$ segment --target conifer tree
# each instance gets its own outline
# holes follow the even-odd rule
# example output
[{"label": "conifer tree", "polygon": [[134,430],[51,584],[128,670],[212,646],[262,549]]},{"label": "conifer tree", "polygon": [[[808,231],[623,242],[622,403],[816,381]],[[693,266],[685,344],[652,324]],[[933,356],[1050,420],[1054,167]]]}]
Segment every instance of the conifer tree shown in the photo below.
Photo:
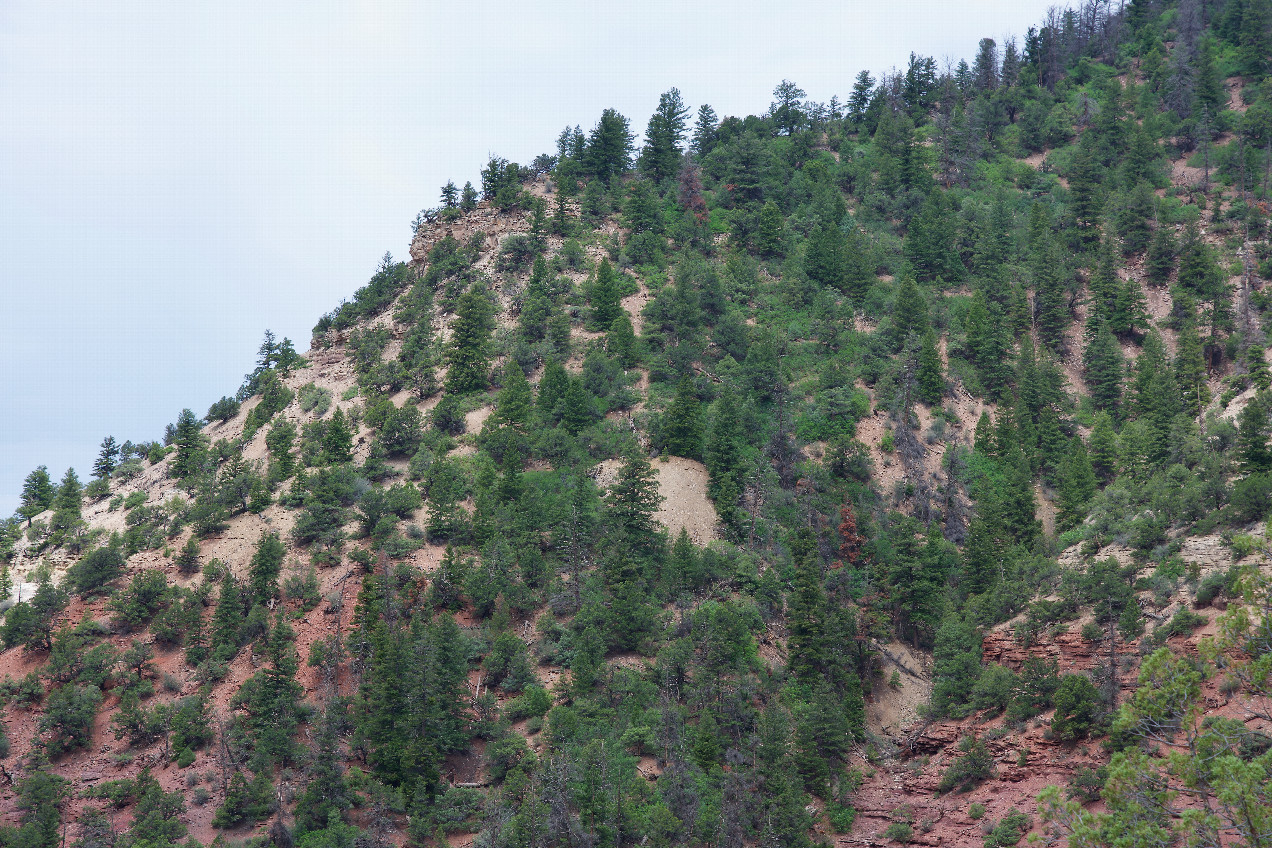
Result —
[{"label": "conifer tree", "polygon": [[1098,321],[1094,337],[1089,341],[1083,354],[1084,375],[1090,391],[1092,401],[1096,408],[1117,416],[1121,404],[1124,362],[1121,349],[1106,322]]},{"label": "conifer tree", "polygon": [[1154,233],[1149,244],[1146,266],[1149,279],[1156,285],[1164,285],[1169,282],[1170,277],[1174,270],[1177,250],[1173,233],[1167,226],[1159,226]]},{"label": "conifer tree", "polygon": [[927,305],[913,278],[907,274],[902,274],[892,308],[892,328],[890,340],[894,352],[900,351],[908,337],[912,334],[921,339],[928,331],[928,320]]},{"label": "conifer tree", "polygon": [[466,212],[470,212],[476,209],[478,200],[478,193],[470,181],[466,181],[461,193],[460,208]]},{"label": "conifer tree", "polygon": [[505,424],[522,431],[528,425],[533,404],[533,394],[532,389],[521,368],[514,362],[510,361],[504,368],[505,375],[503,387],[497,395],[495,407],[495,415],[499,423]]},{"label": "conifer tree", "polygon": [[995,454],[994,429],[987,411],[982,411],[975,428],[973,450],[985,456],[989,456]]},{"label": "conifer tree", "polygon": [[1206,365],[1200,338],[1194,321],[1188,320],[1180,330],[1177,339],[1177,347],[1174,362],[1175,377],[1180,393],[1184,411],[1191,417],[1197,417],[1209,399]]},{"label": "conifer tree", "polygon": [[910,223],[904,246],[905,256],[914,267],[917,278],[924,282],[956,283],[961,279],[964,270],[955,245],[955,217],[945,193],[939,189],[933,188],[923,206]]},{"label": "conifer tree", "polygon": [[73,468],[68,468],[58,487],[53,506],[57,512],[77,516],[81,513],[83,497],[83,488]]},{"label": "conifer tree", "polygon": [[648,461],[642,455],[630,454],[625,460],[605,497],[606,512],[610,522],[630,540],[643,545],[651,539],[657,528],[653,516],[664,498],[659,494],[656,476]]},{"label": "conifer tree", "polygon": [[771,200],[767,200],[761,209],[753,242],[756,253],[765,258],[782,256],[785,237],[785,221],[777,204]]},{"label": "conifer tree", "polygon": [[117,466],[120,452],[118,444],[113,436],[107,436],[101,444],[99,454],[95,462],[93,472],[95,477],[99,479],[108,479],[114,471]]},{"label": "conifer tree", "polygon": [[1058,502],[1060,517],[1060,530],[1069,529],[1078,525],[1085,516],[1090,501],[1095,494],[1096,486],[1095,474],[1085,446],[1080,437],[1074,436],[1059,471],[1059,493]]},{"label": "conifer tree", "polygon": [[28,520],[28,526],[34,517],[44,511],[53,507],[56,497],[56,491],[49,474],[46,466],[40,465],[25,478],[19,507],[17,511],[18,515]]},{"label": "conifer tree", "polygon": [[1063,266],[1053,242],[1048,238],[1035,253],[1032,270],[1035,293],[1034,304],[1034,317],[1040,340],[1050,350],[1058,353],[1062,351],[1063,333],[1069,318],[1065,294],[1065,285],[1063,277]]},{"label": "conifer tree", "polygon": [[731,486],[735,498],[742,493],[738,477],[742,470],[742,455],[743,437],[736,397],[731,387],[726,386],[715,402],[705,453],[705,461],[709,475],[708,494],[719,503],[727,487]]},{"label": "conifer tree", "polygon": [[447,360],[449,368],[446,378],[446,392],[461,394],[485,390],[489,380],[489,364],[488,341],[493,325],[493,307],[486,292],[475,283],[458,298]]},{"label": "conifer tree", "polygon": [[818,679],[827,663],[824,625],[827,609],[827,601],[819,567],[814,556],[814,543],[809,532],[803,529],[789,542],[795,566],[795,586],[789,602],[787,617],[788,636],[787,649],[789,673],[799,681],[811,684]]},{"label": "conifer tree", "polygon": [[823,221],[810,234],[806,244],[804,263],[804,270],[810,280],[823,287],[845,290],[847,285],[848,267],[847,247],[843,235],[836,222]]},{"label": "conifer tree", "polygon": [[1240,26],[1240,39],[1239,60],[1243,74],[1247,75],[1254,81],[1262,80],[1272,68],[1272,4],[1265,0],[1246,0]]},{"label": "conifer tree", "polygon": [[339,464],[351,462],[353,458],[353,430],[342,408],[338,406],[324,429],[322,454],[324,462],[331,464]]},{"label": "conifer tree", "polygon": [[625,310],[621,310],[619,314],[609,326],[606,338],[606,352],[612,357],[616,359],[625,370],[629,370],[635,367],[640,361],[634,329],[630,318]]},{"label": "conifer tree", "polygon": [[571,435],[576,435],[591,423],[594,417],[594,413],[591,400],[585,388],[581,378],[569,378],[561,403],[561,423],[564,429]]},{"label": "conifer tree", "polygon": [[618,275],[606,258],[601,260],[591,292],[592,322],[595,327],[602,329],[609,327],[622,311],[618,290]]},{"label": "conifer tree", "polygon": [[692,382],[686,374],[678,383],[676,393],[666,413],[663,424],[663,437],[664,449],[667,454],[696,460],[702,458],[703,431],[702,411]]},{"label": "conifer tree", "polygon": [[1149,247],[1153,234],[1150,226],[1155,214],[1155,198],[1148,182],[1141,181],[1136,184],[1127,197],[1118,215],[1118,229],[1122,242],[1123,252],[1128,255],[1141,253]]},{"label": "conifer tree", "polygon": [[1112,478],[1116,471],[1118,449],[1116,432],[1114,428],[1112,416],[1106,412],[1100,412],[1096,416],[1094,425],[1091,432],[1089,457],[1094,469],[1105,482]]},{"label": "conifer tree", "polygon": [[536,401],[540,409],[547,415],[551,415],[565,394],[569,383],[569,378],[562,364],[555,360],[548,360],[545,365],[544,371],[537,388],[537,397]]},{"label": "conifer tree", "polygon": [[937,347],[935,332],[929,327],[923,338],[919,349],[916,373],[916,381],[919,399],[928,405],[935,406],[941,404],[945,391],[945,384],[941,359]]},{"label": "conifer tree", "polygon": [[253,603],[265,604],[278,595],[278,583],[285,550],[278,533],[274,532],[262,537],[258,544],[250,566],[249,590]]},{"label": "conifer tree", "polygon": [[190,409],[184,409],[178,417],[176,424],[176,433],[174,441],[176,452],[171,465],[171,475],[179,480],[197,472],[202,467],[207,439],[202,434],[198,419]]},{"label": "conifer tree", "polygon": [[1272,399],[1265,390],[1252,398],[1240,414],[1238,421],[1237,447],[1242,471],[1248,474],[1262,473],[1272,471],[1272,450],[1269,446],[1269,420],[1268,405]]},{"label": "conifer tree", "polygon": [[214,657],[222,661],[229,660],[238,652],[245,614],[243,592],[228,567],[221,580],[217,604],[211,622],[210,648]]}]

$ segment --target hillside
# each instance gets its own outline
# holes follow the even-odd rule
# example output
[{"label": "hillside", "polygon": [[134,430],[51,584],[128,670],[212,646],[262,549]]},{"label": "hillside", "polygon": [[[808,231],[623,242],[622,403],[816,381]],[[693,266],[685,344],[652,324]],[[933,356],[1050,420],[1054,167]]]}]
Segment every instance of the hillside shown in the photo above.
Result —
[{"label": "hillside", "polygon": [[90,483],[36,468],[0,538],[10,597],[0,629],[0,846],[232,844],[293,846],[1014,845],[1029,837],[1074,845],[1262,845],[1272,838],[1272,643],[1272,385],[1266,341],[1272,261],[1272,1],[1136,2],[1117,12],[1101,2],[1050,15],[1019,44],[983,40],[978,55],[945,72],[923,55],[879,81],[862,72],[845,102],[814,103],[784,80],[765,115],[722,118],[667,91],[638,145],[628,119],[612,110],[525,166],[492,157],[478,186],[443,186],[440,206],[420,212],[408,262],[387,256],[363,288],[318,321],[305,353],[267,333],[255,371],[204,415],[184,409],[161,440],[104,444]]}]

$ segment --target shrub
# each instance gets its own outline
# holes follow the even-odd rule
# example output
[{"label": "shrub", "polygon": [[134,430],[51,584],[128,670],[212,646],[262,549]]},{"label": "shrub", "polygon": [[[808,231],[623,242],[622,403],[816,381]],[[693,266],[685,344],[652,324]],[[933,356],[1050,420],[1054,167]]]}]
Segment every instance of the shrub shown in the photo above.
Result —
[{"label": "shrub", "polygon": [[67,580],[72,590],[82,595],[87,595],[98,591],[123,573],[124,557],[117,546],[111,545],[93,550],[83,557],[68,570]]},{"label": "shrub", "polygon": [[944,773],[938,786],[938,791],[945,793],[957,788],[961,791],[968,791],[978,783],[993,776],[995,772],[994,759],[984,742],[974,736],[965,736],[960,742],[958,748],[963,755],[953,762]]},{"label": "shrub", "polygon": [[827,818],[834,832],[840,834],[849,833],[855,820],[856,811],[853,807],[840,804],[832,800],[827,800],[825,809]]},{"label": "shrub", "polygon": [[904,822],[892,822],[885,830],[883,835],[887,839],[904,844],[909,843],[913,835],[913,830],[911,826]]},{"label": "shrub", "polygon": [[237,415],[241,407],[240,402],[233,398],[227,396],[222,398],[211,405],[205,418],[209,423],[214,420],[224,422],[229,420]]},{"label": "shrub", "polygon": [[1089,678],[1081,674],[1070,674],[1062,676],[1054,697],[1055,712],[1051,724],[1051,730],[1059,739],[1068,740],[1084,737],[1096,726],[1101,717],[1101,700],[1099,692]]},{"label": "shrub", "polygon": [[986,808],[982,803],[977,802],[970,804],[968,811],[968,815],[973,821],[981,819],[986,813]]},{"label": "shrub", "polygon": [[985,848],[1005,848],[1016,845],[1029,829],[1031,825],[1031,819],[1013,807],[1004,818],[988,834],[984,842]]},{"label": "shrub", "polygon": [[114,613],[113,621],[117,625],[129,630],[141,627],[171,602],[172,591],[163,572],[157,569],[147,569],[135,575],[129,584],[114,595],[107,604],[107,609]]},{"label": "shrub", "polygon": [[1017,675],[1007,668],[995,663],[988,666],[983,672],[972,689],[971,704],[975,710],[987,710],[996,715],[1004,711],[1012,699],[1018,684]]},{"label": "shrub", "polygon": [[325,414],[330,407],[333,395],[330,390],[310,382],[301,386],[298,390],[298,402],[301,409],[306,412],[312,411],[319,417]]},{"label": "shrub", "polygon": [[66,685],[49,694],[44,714],[39,723],[40,731],[47,734],[45,748],[53,756],[86,745],[90,737],[93,720],[103,697],[100,689],[95,686],[79,685]]},{"label": "shrub", "polygon": [[299,602],[300,610],[305,612],[314,608],[321,599],[318,581],[315,570],[311,567],[303,573],[291,573],[285,578],[283,586],[283,594],[286,599]]},{"label": "shrub", "polygon": [[522,694],[508,701],[504,708],[504,715],[507,720],[513,722],[529,717],[542,717],[552,708],[552,699],[546,689],[536,684],[527,685]]},{"label": "shrub", "polygon": [[1230,505],[1231,509],[1238,520],[1249,522],[1260,520],[1267,514],[1272,503],[1272,473],[1254,473],[1237,482],[1233,489]]},{"label": "shrub", "polygon": [[89,482],[84,490],[84,497],[93,502],[110,495],[110,481],[106,478],[97,478]]}]

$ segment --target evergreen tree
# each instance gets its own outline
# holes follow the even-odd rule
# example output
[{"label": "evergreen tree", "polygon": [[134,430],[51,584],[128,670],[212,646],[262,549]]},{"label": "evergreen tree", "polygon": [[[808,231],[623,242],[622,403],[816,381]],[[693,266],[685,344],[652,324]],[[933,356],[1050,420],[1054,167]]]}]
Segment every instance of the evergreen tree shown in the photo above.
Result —
[{"label": "evergreen tree", "polygon": [[767,200],[761,209],[753,241],[755,252],[763,257],[770,258],[782,255],[785,238],[785,221],[777,204],[771,200]]},{"label": "evergreen tree", "polygon": [[676,393],[663,421],[663,445],[666,454],[698,460],[702,458],[703,428],[701,408],[692,382],[686,374],[679,382]]},{"label": "evergreen tree", "polygon": [[580,378],[569,378],[561,403],[561,423],[564,429],[571,435],[576,435],[592,423],[594,416],[592,402]]},{"label": "evergreen tree", "polygon": [[1117,437],[1111,415],[1106,412],[1101,412],[1096,415],[1090,438],[1090,448],[1089,457],[1095,470],[1103,480],[1110,480],[1116,472],[1117,462]]},{"label": "evergreen tree", "polygon": [[1267,0],[1246,0],[1240,27],[1240,41],[1239,60],[1242,72],[1254,81],[1258,81],[1264,78],[1272,67],[1272,4]]},{"label": "evergreen tree", "polygon": [[1034,317],[1040,340],[1050,350],[1058,353],[1062,351],[1064,339],[1063,332],[1069,321],[1062,262],[1052,240],[1048,239],[1037,251],[1033,262],[1032,273],[1035,292],[1034,305]]},{"label": "evergreen tree", "polygon": [[923,338],[919,350],[916,373],[916,381],[919,399],[924,403],[933,406],[940,405],[945,393],[945,384],[941,359],[937,346],[935,332],[929,327]]},{"label": "evergreen tree", "polygon": [[28,525],[35,516],[48,509],[52,509],[56,498],[56,490],[51,480],[46,466],[40,465],[25,478],[17,515],[27,519]]},{"label": "evergreen tree", "polygon": [[353,458],[353,429],[341,407],[337,406],[335,411],[327,423],[324,431],[322,453],[324,462],[334,465],[351,462]]},{"label": "evergreen tree", "polygon": [[726,386],[715,402],[705,453],[705,461],[709,475],[708,494],[719,503],[727,489],[731,490],[735,499],[741,494],[740,475],[742,471],[742,448],[744,443],[736,397],[732,389]]},{"label": "evergreen tree", "polygon": [[818,680],[827,663],[827,652],[830,648],[825,639],[824,626],[827,610],[827,601],[819,567],[814,555],[814,542],[807,530],[798,533],[789,543],[795,566],[795,583],[787,613],[788,638],[787,642],[788,672],[798,680],[810,684]]},{"label": "evergreen tree", "polygon": [[97,460],[95,462],[93,470],[94,476],[99,479],[108,479],[114,471],[117,466],[120,452],[118,444],[113,436],[107,436],[102,442]]},{"label": "evergreen tree", "polygon": [[609,327],[606,339],[606,352],[617,361],[626,371],[634,368],[640,361],[634,329],[630,318],[625,310],[621,310]]},{"label": "evergreen tree", "polygon": [[600,119],[589,136],[585,156],[585,161],[589,175],[606,184],[614,177],[627,171],[629,167],[633,139],[628,120],[614,109],[605,109]]},{"label": "evergreen tree", "polygon": [[1083,354],[1084,375],[1090,392],[1092,401],[1096,408],[1117,416],[1121,404],[1124,362],[1121,349],[1106,322],[1098,321],[1094,337],[1088,342]]},{"label": "evergreen tree", "polygon": [[1268,405],[1272,400],[1266,391],[1253,397],[1240,414],[1238,421],[1237,446],[1241,470],[1248,474],[1262,473],[1272,471],[1272,450],[1269,446],[1269,422]]},{"label": "evergreen tree", "polygon": [[1141,181],[1135,184],[1118,215],[1118,228],[1122,243],[1123,252],[1128,255],[1141,253],[1149,247],[1153,234],[1150,224],[1155,216],[1155,197],[1151,187],[1147,182]]},{"label": "evergreen tree", "polygon": [[1195,323],[1189,319],[1180,330],[1177,339],[1177,348],[1174,363],[1175,376],[1185,412],[1192,417],[1198,416],[1210,398],[1207,386],[1207,371],[1201,342]]},{"label": "evergreen tree", "polygon": [[461,193],[460,208],[465,212],[470,212],[476,209],[478,200],[478,193],[470,181],[466,181]]},{"label": "evergreen tree", "polygon": [[926,303],[913,278],[907,274],[901,276],[892,308],[892,329],[889,340],[894,351],[900,351],[908,337],[912,334],[921,339],[928,331],[928,316]]},{"label": "evergreen tree", "polygon": [[691,149],[699,159],[709,154],[715,145],[718,122],[717,115],[710,105],[704,104],[698,109],[691,144]]},{"label": "evergreen tree", "polygon": [[848,269],[847,247],[843,235],[836,222],[822,222],[810,234],[806,243],[804,269],[809,279],[823,287],[846,290]]},{"label": "evergreen tree", "polygon": [[1146,267],[1150,281],[1159,286],[1168,283],[1175,268],[1176,252],[1176,245],[1173,233],[1168,227],[1159,226],[1154,233],[1149,244]]},{"label": "evergreen tree", "polygon": [[551,415],[565,394],[569,384],[569,378],[562,364],[555,360],[549,360],[545,365],[544,371],[537,388],[537,396],[536,401],[540,409],[547,415]]},{"label": "evergreen tree", "polygon": [[592,325],[600,329],[608,328],[622,311],[618,288],[618,274],[607,259],[602,259],[592,286],[590,300],[592,311]]},{"label": "evergreen tree", "polygon": [[1085,516],[1088,506],[1096,491],[1096,483],[1094,471],[1085,446],[1080,437],[1074,436],[1059,471],[1059,527],[1063,530],[1077,526]]},{"label": "evergreen tree", "polygon": [[945,193],[934,187],[923,206],[910,223],[904,246],[905,255],[914,267],[918,279],[925,282],[956,283],[961,279],[964,270],[955,243],[955,216]]},{"label": "evergreen tree", "polygon": [[179,479],[186,478],[201,469],[204,460],[207,440],[202,434],[199,420],[191,410],[185,408],[178,416],[174,441],[176,451],[170,470],[173,477]]},{"label": "evergreen tree", "polygon": [[83,488],[73,468],[68,468],[58,487],[53,505],[54,509],[59,513],[68,514],[78,517],[81,513],[83,497]]},{"label": "evergreen tree", "polygon": [[278,533],[274,532],[261,537],[250,565],[249,591],[254,603],[265,604],[278,595],[278,582],[285,553],[284,547]]},{"label": "evergreen tree", "polygon": [[228,567],[221,580],[217,604],[211,621],[210,646],[213,657],[221,661],[228,661],[237,653],[241,643],[240,634],[242,633],[245,614],[244,594]]},{"label": "evergreen tree", "polygon": [[649,121],[646,132],[646,145],[641,155],[641,166],[658,182],[671,179],[678,171],[680,156],[680,146],[685,137],[689,109],[684,104],[678,89],[674,87],[661,95],[658,106]]},{"label": "evergreen tree", "polygon": [[446,378],[446,391],[459,395],[486,390],[489,379],[489,361],[488,346],[490,333],[493,328],[493,308],[487,293],[475,283],[461,295],[456,306],[456,317],[452,326],[451,346],[447,358],[449,368]]},{"label": "evergreen tree", "polygon": [[656,475],[645,458],[636,454],[630,454],[625,460],[605,497],[606,512],[610,522],[630,540],[642,545],[648,542],[658,530],[653,518],[653,514],[659,507],[663,499],[658,490]]}]

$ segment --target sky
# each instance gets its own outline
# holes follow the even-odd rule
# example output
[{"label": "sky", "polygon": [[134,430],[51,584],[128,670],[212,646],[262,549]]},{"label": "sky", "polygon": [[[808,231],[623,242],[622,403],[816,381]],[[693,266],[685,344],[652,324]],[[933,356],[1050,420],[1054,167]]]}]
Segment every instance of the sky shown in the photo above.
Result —
[{"label": "sky", "polygon": [[981,37],[1021,37],[1055,0],[916,0],[813,2],[505,2],[221,1],[206,3],[7,0],[0,4],[0,356],[0,515],[13,514],[25,475],[43,463],[56,480],[72,465],[86,482],[101,439],[155,440],[185,406],[202,415],[213,401],[238,389],[267,328],[306,349],[313,323],[367,281],[386,251],[405,259],[416,212],[436,205],[441,184],[473,180],[491,153],[525,163],[551,150],[566,125],[590,129],[604,108],[615,107],[641,132],[661,93],[675,85],[691,108],[709,102],[720,116],[763,113],[776,83],[790,78],[817,101],[848,97],[856,73],[904,68],[911,51],[944,59],[971,58]]}]

